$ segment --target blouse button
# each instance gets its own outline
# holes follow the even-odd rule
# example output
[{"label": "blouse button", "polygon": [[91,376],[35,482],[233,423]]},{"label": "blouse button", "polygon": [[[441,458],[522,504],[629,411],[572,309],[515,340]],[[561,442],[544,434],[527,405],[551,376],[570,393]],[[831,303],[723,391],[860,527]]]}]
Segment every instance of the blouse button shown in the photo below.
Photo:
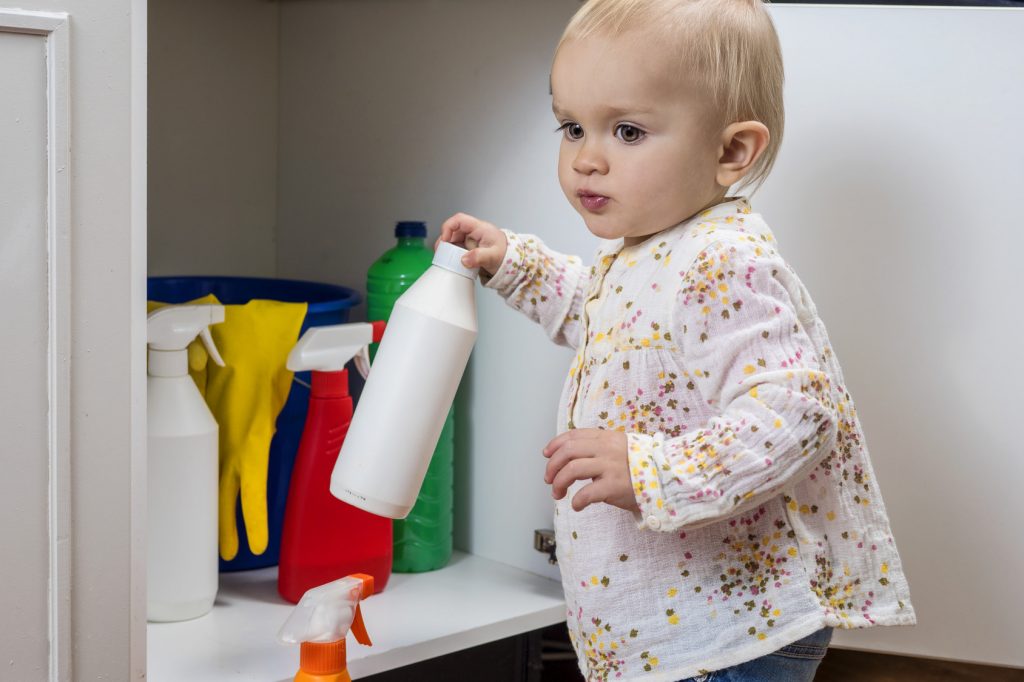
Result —
[{"label": "blouse button", "polygon": [[652,515],[647,517],[646,523],[650,529],[655,530],[659,530],[661,526],[661,520]]}]

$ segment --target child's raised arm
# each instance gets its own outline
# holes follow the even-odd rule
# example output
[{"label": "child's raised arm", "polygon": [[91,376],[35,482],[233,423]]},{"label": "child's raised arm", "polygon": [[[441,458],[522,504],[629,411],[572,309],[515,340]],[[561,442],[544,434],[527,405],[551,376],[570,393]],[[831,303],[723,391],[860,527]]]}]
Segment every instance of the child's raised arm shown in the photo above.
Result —
[{"label": "child's raised arm", "polygon": [[591,270],[582,265],[580,259],[553,251],[532,235],[521,235],[501,229],[466,214],[456,214],[443,223],[441,240],[463,243],[471,250],[463,262],[469,267],[479,266],[482,270],[481,279],[485,286],[497,290],[510,306],[518,310],[540,325],[551,339],[561,345],[577,348],[581,340],[581,316],[583,301],[590,280]]},{"label": "child's raised arm", "polygon": [[705,249],[685,276],[676,302],[673,333],[680,340],[688,387],[720,413],[705,425],[674,438],[629,433],[628,456],[631,476],[642,516],[650,527],[666,531],[686,526],[694,527],[733,516],[759,504],[806,475],[831,452],[836,442],[839,421],[829,376],[821,368],[815,347],[802,321],[801,311],[812,305],[787,265],[764,244],[722,241]]}]

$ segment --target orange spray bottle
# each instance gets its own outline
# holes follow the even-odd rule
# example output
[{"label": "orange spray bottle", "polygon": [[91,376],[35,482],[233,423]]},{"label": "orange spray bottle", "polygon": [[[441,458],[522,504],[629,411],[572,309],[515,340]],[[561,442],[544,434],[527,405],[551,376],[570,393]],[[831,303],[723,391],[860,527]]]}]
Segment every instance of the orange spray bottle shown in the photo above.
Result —
[{"label": "orange spray bottle", "polygon": [[347,669],[346,636],[350,628],[358,643],[368,646],[372,645],[364,624],[359,601],[374,594],[373,577],[365,574],[354,574],[309,590],[303,596],[278,634],[279,642],[289,644],[300,644],[300,669],[294,678],[295,682],[352,682]]}]

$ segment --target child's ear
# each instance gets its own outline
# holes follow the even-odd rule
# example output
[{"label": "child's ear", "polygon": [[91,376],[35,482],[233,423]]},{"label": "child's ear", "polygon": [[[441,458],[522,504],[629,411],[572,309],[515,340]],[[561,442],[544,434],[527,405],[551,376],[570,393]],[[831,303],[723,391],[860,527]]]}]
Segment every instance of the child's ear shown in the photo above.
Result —
[{"label": "child's ear", "polygon": [[718,170],[716,175],[717,183],[724,187],[730,187],[744,177],[767,148],[770,138],[770,133],[765,125],[757,121],[745,121],[731,124],[723,130],[719,150]]}]

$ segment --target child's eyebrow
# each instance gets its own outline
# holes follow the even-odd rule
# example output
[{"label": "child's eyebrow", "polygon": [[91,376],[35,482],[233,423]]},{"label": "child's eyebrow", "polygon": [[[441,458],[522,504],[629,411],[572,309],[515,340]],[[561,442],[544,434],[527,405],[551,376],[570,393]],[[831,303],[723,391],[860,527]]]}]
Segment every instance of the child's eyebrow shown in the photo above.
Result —
[{"label": "child's eyebrow", "polygon": [[[653,107],[634,105],[624,105],[620,106],[612,105],[605,105],[600,108],[601,113],[611,118],[628,115],[645,114],[650,114],[656,112]],[[557,117],[561,117],[566,114],[557,103],[552,101],[552,110]]]},{"label": "child's eyebrow", "polygon": [[612,117],[630,114],[649,114],[654,112],[654,108],[650,107],[635,105],[624,105],[620,106],[610,105],[602,106],[603,111]]}]

